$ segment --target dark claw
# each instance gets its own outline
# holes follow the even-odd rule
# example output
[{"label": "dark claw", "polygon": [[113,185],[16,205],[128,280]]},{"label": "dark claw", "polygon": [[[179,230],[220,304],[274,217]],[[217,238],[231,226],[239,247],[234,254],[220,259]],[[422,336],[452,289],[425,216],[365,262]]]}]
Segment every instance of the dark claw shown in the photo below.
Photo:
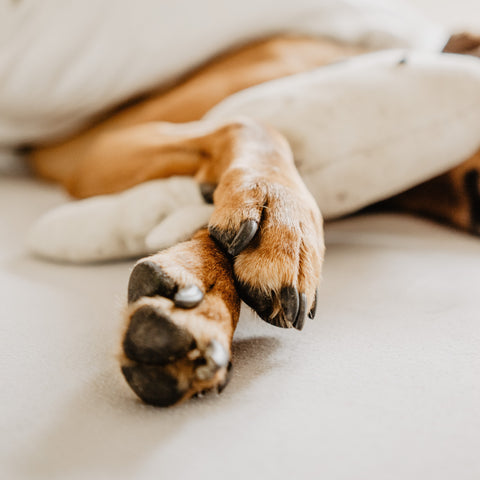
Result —
[{"label": "dark claw", "polygon": [[226,250],[232,256],[238,255],[243,249],[247,247],[254,237],[258,229],[258,223],[254,220],[247,220],[242,223],[236,235],[234,230],[227,230],[214,226],[209,226],[209,233],[220,245],[222,249]]},{"label": "dark claw", "polygon": [[246,248],[251,241],[255,235],[258,229],[258,223],[254,220],[247,220],[243,222],[237,234],[231,243],[228,248],[228,253],[233,256],[238,255],[242,250]]},{"label": "dark claw", "polygon": [[125,355],[132,360],[144,363],[155,364],[163,364],[182,357],[195,346],[195,341],[191,333],[184,329],[179,327],[173,323],[167,318],[149,306],[143,306],[132,315],[123,343],[123,347]]},{"label": "dark claw", "polygon": [[236,289],[241,299],[257,313],[263,320],[276,326],[279,326],[270,320],[270,316],[273,309],[273,295],[267,296],[259,290],[253,288],[246,284],[237,281],[236,285]]},{"label": "dark claw", "polygon": [[197,285],[189,285],[178,290],[173,299],[176,307],[187,309],[193,308],[197,306],[204,298],[204,294]]},{"label": "dark claw", "polygon": [[166,297],[171,297],[176,289],[176,282],[164,272],[158,265],[151,261],[147,260],[137,264],[134,268],[130,276],[128,288],[128,302],[132,303],[144,296],[149,296],[160,295]]},{"label": "dark claw", "polygon": [[[274,303],[282,300],[279,298],[275,298],[273,292],[269,295],[265,295],[262,291],[253,288],[241,282],[237,282],[236,285],[237,291],[241,299],[254,310],[258,315],[263,320],[272,325],[281,328],[288,328],[292,326],[292,322],[288,322],[286,320],[285,314],[282,308],[279,314],[272,318],[272,312],[274,308]],[[296,318],[293,317],[292,321]]]},{"label": "dark claw", "polygon": [[315,293],[314,300],[311,308],[308,314],[308,318],[313,319],[315,316],[317,308],[317,304],[318,288],[317,289]]},{"label": "dark claw", "polygon": [[305,293],[301,293],[299,297],[299,301],[300,305],[298,312],[298,314],[293,325],[298,331],[302,330],[305,322],[307,303],[307,299]]},{"label": "dark claw", "polygon": [[217,184],[206,182],[199,184],[201,194],[206,202],[211,204],[213,203],[213,199],[214,191],[216,190]]},{"label": "dark claw", "polygon": [[168,373],[164,367],[148,365],[135,365],[133,366],[122,366],[122,372],[126,380],[132,389],[145,403],[157,406],[166,407],[174,404],[179,401],[186,392],[186,389],[180,389],[177,379]]},{"label": "dark claw", "polygon": [[292,286],[283,287],[280,292],[280,298],[284,316],[286,321],[291,324],[294,323],[298,313],[299,307],[299,296],[298,292],[296,288]]}]

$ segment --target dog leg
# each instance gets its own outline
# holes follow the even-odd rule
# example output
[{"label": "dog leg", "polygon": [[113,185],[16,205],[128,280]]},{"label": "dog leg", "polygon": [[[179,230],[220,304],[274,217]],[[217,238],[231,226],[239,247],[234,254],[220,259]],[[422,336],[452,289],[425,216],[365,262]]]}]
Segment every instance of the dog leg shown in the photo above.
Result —
[{"label": "dog leg", "polygon": [[218,184],[213,196],[215,208],[209,224],[210,233],[224,249],[232,256],[237,289],[242,299],[257,312],[262,319],[278,327],[302,329],[308,311],[313,308],[316,289],[319,282],[324,251],[322,217],[314,200],[304,185],[294,165],[292,153],[286,141],[277,133],[251,122],[231,125],[230,140],[218,144],[218,154],[222,160],[221,164],[206,163],[197,175],[198,179],[210,185]]},{"label": "dog leg", "polygon": [[319,282],[324,250],[322,217],[313,198],[306,188],[295,167],[291,150],[285,139],[278,133],[251,120],[243,119],[221,125],[204,122],[194,122],[190,124],[161,124],[163,138],[166,145],[165,158],[184,151],[187,144],[190,152],[196,152],[200,166],[196,178],[205,194],[213,197],[215,209],[209,225],[210,233],[233,259],[234,273],[241,298],[254,309],[265,320],[277,326],[302,328],[306,316],[314,302],[316,288]]},{"label": "dog leg", "polygon": [[480,150],[466,161],[448,172],[413,188],[384,202],[385,206],[410,212],[433,218],[480,236]]},{"label": "dog leg", "polygon": [[[231,94],[263,82],[305,71],[361,53],[366,50],[325,39],[286,35],[266,39],[247,45],[218,57],[193,73],[171,89],[160,92],[118,111],[77,135],[52,145],[38,146],[32,150],[30,160],[33,169],[38,176],[63,184],[73,196],[87,196],[113,192],[108,174],[116,170],[123,171],[126,178],[134,177],[136,184],[147,180],[137,173],[151,163],[150,179],[173,175],[191,175],[199,166],[186,148],[169,159],[170,164],[159,160],[163,145],[156,131],[155,122],[189,122],[198,120],[215,105]],[[95,177],[97,168],[102,170],[98,185],[103,188],[76,190],[75,182],[85,183],[81,176],[85,174]],[[131,178],[123,186],[117,185],[121,190],[133,182]]]},{"label": "dog leg", "polygon": [[128,292],[129,307],[127,313],[128,324],[123,341],[122,371],[129,385],[140,398],[147,403],[160,406],[172,405],[201,392],[214,389],[221,391],[227,384],[231,367],[231,344],[234,331],[239,317],[240,301],[235,289],[231,267],[227,257],[209,235],[205,229],[197,233],[191,241],[179,244],[158,254],[139,261],[134,268],[130,277]]}]

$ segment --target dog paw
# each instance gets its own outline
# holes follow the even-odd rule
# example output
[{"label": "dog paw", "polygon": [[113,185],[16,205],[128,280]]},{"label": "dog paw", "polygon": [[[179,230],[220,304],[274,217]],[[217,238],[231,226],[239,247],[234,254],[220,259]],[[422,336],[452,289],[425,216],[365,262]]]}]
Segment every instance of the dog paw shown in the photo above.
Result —
[{"label": "dog paw", "polygon": [[205,205],[198,186],[191,177],[173,177],[145,183],[119,194],[105,195],[69,203],[52,210],[38,220],[31,229],[27,239],[28,247],[31,252],[46,259],[78,263],[109,260],[144,255],[172,245],[189,238],[200,228],[207,225],[213,207]]},{"label": "dog paw", "polygon": [[264,320],[278,327],[302,329],[307,315],[314,316],[316,290],[319,282],[324,251],[322,218],[315,202],[295,171],[287,178],[274,169],[268,176],[256,175],[239,168],[233,168],[225,173],[214,195],[216,209],[210,221],[209,231],[212,236],[233,258],[234,274],[238,292],[243,300]]},{"label": "dog paw", "polygon": [[138,262],[131,273],[128,289],[128,324],[123,341],[122,373],[133,391],[146,403],[159,406],[169,406],[196,395],[213,390],[219,392],[227,385],[231,368],[231,343],[239,312],[239,299],[235,292],[231,271],[228,260],[211,239],[205,230],[189,241]]}]

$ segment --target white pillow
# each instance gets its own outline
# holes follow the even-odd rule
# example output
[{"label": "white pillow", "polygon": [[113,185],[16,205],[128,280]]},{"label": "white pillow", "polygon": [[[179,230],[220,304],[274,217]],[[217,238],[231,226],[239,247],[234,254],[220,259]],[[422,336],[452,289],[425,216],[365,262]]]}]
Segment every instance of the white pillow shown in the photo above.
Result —
[{"label": "white pillow", "polygon": [[83,126],[96,114],[134,95],[178,78],[187,71],[233,45],[278,32],[294,32],[328,36],[354,44],[362,44],[371,48],[412,47],[439,51],[448,38],[444,30],[405,7],[379,0],[242,0],[237,2],[221,0],[98,0],[94,2],[55,0],[22,0],[0,3],[0,148],[24,143],[43,141],[64,135]]},{"label": "white pillow", "polygon": [[369,204],[389,197],[437,175],[464,161],[480,148],[480,59],[473,57],[424,52],[391,50],[361,56],[308,73],[287,77],[248,89],[231,96],[216,106],[206,115],[206,119],[222,121],[240,114],[259,120],[273,126],[286,136],[293,150],[299,170],[307,186],[315,198],[325,218],[332,218],[351,213]]}]

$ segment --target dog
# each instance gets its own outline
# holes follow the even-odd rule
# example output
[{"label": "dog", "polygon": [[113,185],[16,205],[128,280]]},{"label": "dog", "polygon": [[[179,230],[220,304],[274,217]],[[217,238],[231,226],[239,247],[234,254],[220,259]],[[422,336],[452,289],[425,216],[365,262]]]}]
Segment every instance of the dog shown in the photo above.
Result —
[{"label": "dog", "polygon": [[[321,212],[296,169],[291,149],[284,137],[272,128],[247,118],[219,124],[200,120],[205,113],[229,95],[260,83],[313,69],[361,54],[366,51],[323,39],[279,34],[226,52],[192,73],[174,86],[118,110],[84,131],[58,144],[33,149],[30,158],[31,167],[39,177],[59,183],[74,197],[83,198],[122,191],[146,181],[176,175],[194,176],[206,200],[214,203],[215,209],[207,228],[199,230],[192,239],[138,261],[131,272],[128,288],[127,326],[123,338],[121,368],[127,383],[144,402],[159,406],[171,406],[203,392],[213,390],[221,391],[227,384],[231,367],[231,343],[238,320],[241,300],[253,308],[263,320],[278,327],[302,330],[307,318],[314,317],[324,255],[323,224]],[[446,173],[386,201],[382,205],[426,215],[477,234],[480,227],[479,152],[462,164]],[[456,35],[446,44],[445,52],[480,56],[480,36]]]}]

